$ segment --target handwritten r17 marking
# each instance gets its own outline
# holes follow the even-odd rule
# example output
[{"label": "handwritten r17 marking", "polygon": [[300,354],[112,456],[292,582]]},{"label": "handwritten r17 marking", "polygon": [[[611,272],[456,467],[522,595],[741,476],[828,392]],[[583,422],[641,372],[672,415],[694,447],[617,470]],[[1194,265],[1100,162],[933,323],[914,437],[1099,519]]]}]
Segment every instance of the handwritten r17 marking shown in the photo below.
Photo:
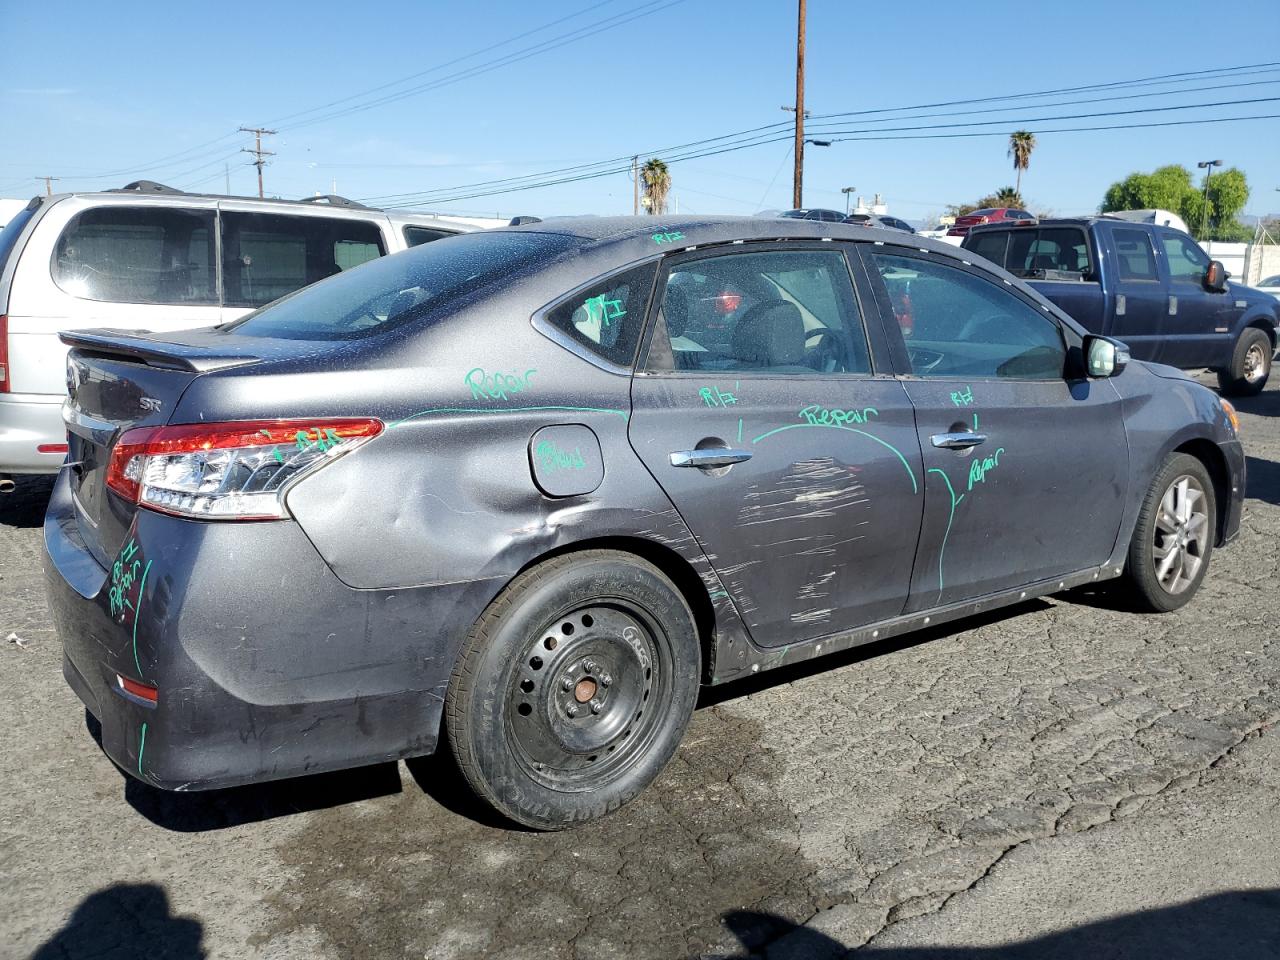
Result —
[{"label": "handwritten r17 marking", "polygon": [[974,398],[971,385],[967,385],[963,390],[951,392],[950,397],[954,405],[959,406],[968,406],[974,404]]},{"label": "handwritten r17 marking", "polygon": [[671,243],[685,239],[684,233],[677,231],[670,231],[668,232],[655,233],[651,237],[656,244]]},{"label": "handwritten r17 marking", "polygon": [[718,387],[706,386],[699,389],[699,395],[706,406],[711,407],[726,406],[736,404],[738,401],[734,395],[725,391],[721,391]]},{"label": "handwritten r17 marking", "polygon": [[608,327],[613,321],[626,315],[626,311],[622,305],[622,301],[618,299],[607,299],[607,295],[602,295],[585,300],[583,306],[587,314],[588,321],[598,323],[603,327]]}]

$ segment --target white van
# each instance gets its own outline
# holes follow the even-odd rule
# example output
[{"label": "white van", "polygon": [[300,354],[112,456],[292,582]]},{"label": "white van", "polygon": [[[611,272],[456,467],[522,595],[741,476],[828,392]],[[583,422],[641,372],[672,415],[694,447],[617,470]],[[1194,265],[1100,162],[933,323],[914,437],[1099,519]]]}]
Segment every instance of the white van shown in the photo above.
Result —
[{"label": "white van", "polygon": [[65,348],[57,337],[58,331],[100,327],[164,331],[219,324],[234,319],[299,288],[382,255],[477,228],[473,225],[428,214],[388,213],[333,196],[288,201],[191,194],[141,180],[120,190],[36,197],[0,231],[0,492],[12,488],[11,474],[57,473],[67,449],[60,408],[65,392]]}]

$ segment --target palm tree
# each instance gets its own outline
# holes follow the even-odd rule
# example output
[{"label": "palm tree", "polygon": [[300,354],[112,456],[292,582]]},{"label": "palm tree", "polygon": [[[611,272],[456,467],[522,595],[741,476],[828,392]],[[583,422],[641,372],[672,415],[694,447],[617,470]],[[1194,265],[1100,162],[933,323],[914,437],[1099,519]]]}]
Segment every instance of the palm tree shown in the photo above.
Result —
[{"label": "palm tree", "polygon": [[641,169],[642,184],[644,195],[642,203],[651,215],[658,215],[666,213],[666,204],[671,185],[671,178],[667,165],[659,159],[651,158],[645,162]]},{"label": "palm tree", "polygon": [[1020,130],[1010,134],[1009,141],[1008,155],[1013,158],[1013,165],[1017,175],[1016,191],[1020,193],[1020,183],[1022,172],[1028,169],[1031,155],[1036,145],[1035,135],[1028,131]]},{"label": "palm tree", "polygon": [[994,206],[1018,208],[1022,208],[1024,203],[1019,191],[1013,187],[1006,186],[1001,188],[992,195],[992,199],[995,201]]}]

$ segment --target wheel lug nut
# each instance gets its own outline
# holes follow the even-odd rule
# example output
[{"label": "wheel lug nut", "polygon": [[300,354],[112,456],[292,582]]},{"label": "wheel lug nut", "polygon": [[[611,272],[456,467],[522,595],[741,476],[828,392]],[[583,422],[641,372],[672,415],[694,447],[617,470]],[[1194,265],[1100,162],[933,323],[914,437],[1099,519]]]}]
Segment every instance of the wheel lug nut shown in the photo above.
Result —
[{"label": "wheel lug nut", "polygon": [[605,674],[600,677],[600,682],[602,686],[606,688],[610,686],[612,682],[612,678],[611,675]]},{"label": "wheel lug nut", "polygon": [[590,703],[592,714],[599,714],[602,709],[602,703],[597,699],[593,699]]},{"label": "wheel lug nut", "polygon": [[593,661],[588,659],[588,660],[583,661],[582,667],[585,672],[590,673],[596,672],[597,664]]},{"label": "wheel lug nut", "polygon": [[574,685],[574,681],[572,677],[567,675],[562,678],[562,689],[567,692],[573,689]]},{"label": "wheel lug nut", "polygon": [[577,716],[579,711],[576,704],[571,703],[566,706],[566,713],[568,717],[573,718]]}]

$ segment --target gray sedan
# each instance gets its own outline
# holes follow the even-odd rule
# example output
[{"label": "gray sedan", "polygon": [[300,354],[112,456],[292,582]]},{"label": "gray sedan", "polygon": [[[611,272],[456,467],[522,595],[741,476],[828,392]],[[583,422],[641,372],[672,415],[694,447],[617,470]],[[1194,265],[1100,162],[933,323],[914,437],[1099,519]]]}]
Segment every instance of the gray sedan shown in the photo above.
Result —
[{"label": "gray sedan", "polygon": [[1036,597],[1106,580],[1140,608],[1166,612],[1187,602],[1205,579],[1212,551],[1238,532],[1245,465],[1231,406],[1175,369],[1129,360],[1122,344],[1090,334],[1019,281],[946,245],[880,229],[784,219],[583,218],[554,220],[438,241],[340,274],[222,327],[179,334],[67,333],[70,450],[45,520],[47,582],[69,683],[101,724],[104,751],[129,774],[166,790],[206,789],[427,754],[446,741],[474,794],[519,824],[551,830],[607,814],[637,795],[671,759],[703,687]]}]

